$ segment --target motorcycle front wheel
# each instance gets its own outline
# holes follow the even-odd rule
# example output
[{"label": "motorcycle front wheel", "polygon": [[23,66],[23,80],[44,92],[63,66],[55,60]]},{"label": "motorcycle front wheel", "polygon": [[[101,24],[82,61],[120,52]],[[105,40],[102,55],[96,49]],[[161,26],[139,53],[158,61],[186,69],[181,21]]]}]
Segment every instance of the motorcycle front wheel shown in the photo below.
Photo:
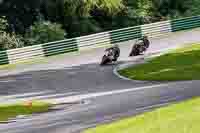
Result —
[{"label": "motorcycle front wheel", "polygon": [[101,65],[105,65],[110,62],[110,60],[105,54],[102,58],[102,60],[100,64]]},{"label": "motorcycle front wheel", "polygon": [[139,49],[135,48],[133,48],[129,55],[130,56],[136,56],[140,54],[140,53]]}]

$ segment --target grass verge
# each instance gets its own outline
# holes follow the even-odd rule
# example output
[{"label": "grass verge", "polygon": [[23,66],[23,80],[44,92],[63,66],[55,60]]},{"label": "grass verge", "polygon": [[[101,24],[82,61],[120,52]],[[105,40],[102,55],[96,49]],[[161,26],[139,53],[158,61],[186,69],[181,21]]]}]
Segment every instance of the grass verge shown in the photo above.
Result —
[{"label": "grass verge", "polygon": [[49,103],[47,103],[36,101],[32,101],[34,102],[29,102],[13,104],[5,105],[0,105],[0,121],[6,121],[11,118],[13,118],[19,115],[27,115],[35,113],[40,113],[48,111],[51,106]]},{"label": "grass verge", "polygon": [[194,45],[186,46],[186,47],[175,50],[169,53],[155,58],[144,64],[135,66],[136,67],[131,67],[126,69],[120,70],[119,73],[120,74],[131,79],[140,80],[148,80],[163,81],[168,80],[166,81],[183,80],[199,80],[200,78],[200,44],[192,44]]},{"label": "grass verge", "polygon": [[151,112],[145,113],[141,115],[135,117],[122,120],[112,123],[113,124],[104,125],[94,128],[86,130],[84,133],[135,133],[133,132],[142,133],[199,133],[200,129],[199,122],[200,124],[200,98],[194,98],[196,99],[188,100],[188,101],[172,105],[167,107],[161,108]]}]

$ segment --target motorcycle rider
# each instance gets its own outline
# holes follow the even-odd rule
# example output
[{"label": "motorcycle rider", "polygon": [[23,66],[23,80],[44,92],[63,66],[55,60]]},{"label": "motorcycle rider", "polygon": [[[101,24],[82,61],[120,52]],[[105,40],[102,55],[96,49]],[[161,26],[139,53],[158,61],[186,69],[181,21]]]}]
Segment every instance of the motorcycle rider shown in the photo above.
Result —
[{"label": "motorcycle rider", "polygon": [[113,57],[112,61],[117,61],[117,59],[120,55],[120,49],[118,45],[116,43],[115,45],[105,50],[107,51],[111,51],[111,54]]},{"label": "motorcycle rider", "polygon": [[[142,52],[146,50],[148,47],[149,49],[150,42],[148,38],[148,36],[143,36],[142,38],[137,40],[136,44],[133,45],[131,52],[129,56],[138,55]],[[140,41],[142,42],[139,42]],[[137,43],[138,42],[140,43]]]},{"label": "motorcycle rider", "polygon": [[143,38],[141,39],[143,42],[145,47],[148,48],[149,48],[150,42],[148,38],[148,36],[143,36]]}]

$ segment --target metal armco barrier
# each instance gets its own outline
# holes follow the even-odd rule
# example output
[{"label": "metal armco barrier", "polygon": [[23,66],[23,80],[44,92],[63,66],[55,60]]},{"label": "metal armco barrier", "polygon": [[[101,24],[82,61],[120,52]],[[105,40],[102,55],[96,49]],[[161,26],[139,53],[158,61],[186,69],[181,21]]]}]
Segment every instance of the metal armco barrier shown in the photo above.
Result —
[{"label": "metal armco barrier", "polygon": [[78,44],[77,44],[79,48],[80,51],[87,49],[95,48],[96,47],[100,46],[104,44],[110,44],[111,42],[110,33],[108,32],[101,32],[103,33],[99,33],[86,36],[76,38]]},{"label": "metal armco barrier", "polygon": [[22,48],[7,50],[7,54],[9,61],[10,64],[13,64],[18,62],[23,61],[30,59],[37,59],[43,57],[44,57],[44,55],[42,45],[34,45],[36,46],[31,46]]},{"label": "metal armco barrier", "polygon": [[77,38],[71,38],[73,39],[68,39],[60,41],[53,42],[44,44],[42,44],[43,50],[45,56],[51,56],[65,53],[78,51],[78,45],[76,39]]},{"label": "metal armco barrier", "polygon": [[162,21],[164,22],[159,22],[150,24],[144,25],[141,26],[143,36],[144,35],[146,35],[150,37],[155,37],[170,33],[172,30],[171,31],[171,26],[170,21]]},{"label": "metal armco barrier", "polygon": [[156,37],[168,34],[168,33],[191,29],[195,28],[200,27],[200,16],[193,16],[195,17],[190,17],[172,20],[159,22],[148,24],[137,26],[120,29],[106,32],[103,32],[95,34],[85,36],[58,41],[42,44],[15,49],[3,51],[0,51],[0,65],[10,64],[14,64],[18,62],[26,61],[26,60],[42,58],[55,55],[72,52],[81,51],[87,49],[95,48],[99,46],[112,44],[132,40],[139,38],[140,38],[144,35],[146,35],[152,37]]},{"label": "metal armco barrier", "polygon": [[0,51],[0,65],[10,64],[9,63],[9,59],[8,58],[7,51]]},{"label": "metal armco barrier", "polygon": [[112,45],[113,43],[117,43],[126,41],[135,39],[143,37],[142,36],[141,26],[134,26],[136,27],[122,28],[124,29],[115,30],[110,32],[111,41]]},{"label": "metal armco barrier", "polygon": [[171,21],[172,32],[174,32],[184,30],[195,28],[200,27],[200,16],[196,16],[194,17],[186,18],[174,20]]}]

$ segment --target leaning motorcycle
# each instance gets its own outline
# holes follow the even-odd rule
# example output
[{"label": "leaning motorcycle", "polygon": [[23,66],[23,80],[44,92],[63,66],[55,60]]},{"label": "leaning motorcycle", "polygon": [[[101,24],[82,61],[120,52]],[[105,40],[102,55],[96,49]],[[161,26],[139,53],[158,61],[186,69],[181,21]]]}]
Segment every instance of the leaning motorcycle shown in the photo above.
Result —
[{"label": "leaning motorcycle", "polygon": [[141,54],[146,51],[148,47],[146,47],[142,41],[137,41],[134,45],[129,55],[130,56],[136,56]]},{"label": "leaning motorcycle", "polygon": [[117,60],[118,59],[114,58],[113,51],[111,50],[106,50],[105,53],[102,58],[100,65],[104,65],[117,61]]}]

